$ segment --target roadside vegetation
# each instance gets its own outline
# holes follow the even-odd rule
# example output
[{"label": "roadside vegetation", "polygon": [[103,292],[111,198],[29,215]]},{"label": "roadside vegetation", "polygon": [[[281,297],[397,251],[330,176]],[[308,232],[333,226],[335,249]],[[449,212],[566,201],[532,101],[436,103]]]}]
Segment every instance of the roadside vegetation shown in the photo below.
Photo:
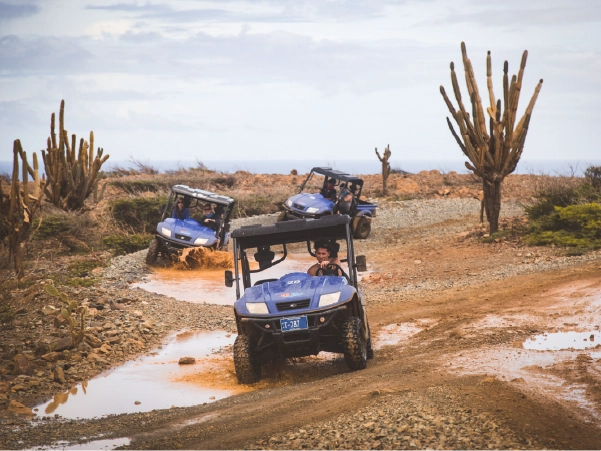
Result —
[{"label": "roadside vegetation", "polygon": [[584,178],[568,177],[550,177],[542,179],[533,197],[534,201],[531,205],[526,207],[526,213],[530,221],[530,225],[525,238],[526,243],[534,245],[546,245],[568,247],[570,256],[601,248],[601,167],[590,166],[586,171]]}]

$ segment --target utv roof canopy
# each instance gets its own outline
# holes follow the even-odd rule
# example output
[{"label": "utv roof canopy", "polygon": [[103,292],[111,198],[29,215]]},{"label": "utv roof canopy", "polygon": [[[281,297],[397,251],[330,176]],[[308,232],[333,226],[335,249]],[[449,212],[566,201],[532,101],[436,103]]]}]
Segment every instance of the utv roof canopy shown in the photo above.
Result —
[{"label": "utv roof canopy", "polygon": [[207,202],[211,202],[222,205],[228,206],[234,202],[234,199],[229,197],[220,195],[204,190],[191,188],[186,185],[174,185],[172,188],[172,192],[183,195],[202,200]]},{"label": "utv roof canopy", "polygon": [[311,171],[315,173],[323,175],[329,178],[333,178],[340,181],[347,182],[351,182],[359,186],[363,186],[363,180],[357,176],[353,175],[340,171],[331,169],[330,167],[314,167]]},{"label": "utv roof canopy", "polygon": [[347,215],[332,215],[317,219],[302,219],[280,222],[270,225],[263,226],[259,225],[244,226],[232,232],[232,237],[235,238],[240,248],[244,249],[267,245],[276,245],[280,244],[337,239],[346,240],[348,227],[350,222],[350,217]]}]

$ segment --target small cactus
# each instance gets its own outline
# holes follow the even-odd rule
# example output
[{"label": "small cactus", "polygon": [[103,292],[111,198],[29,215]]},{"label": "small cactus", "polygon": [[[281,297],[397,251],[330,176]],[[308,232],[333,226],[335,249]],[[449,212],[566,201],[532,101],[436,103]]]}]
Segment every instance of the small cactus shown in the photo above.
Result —
[{"label": "small cactus", "polygon": [[[86,328],[85,321],[88,314],[88,310],[87,306],[80,307],[77,301],[70,301],[66,294],[58,291],[57,288],[47,283],[44,287],[45,290],[50,296],[57,297],[66,305],[61,308],[61,316],[68,322],[72,339],[73,345],[76,346],[83,340]],[[73,317],[73,313],[79,313],[80,316],[79,321],[79,325]]]},{"label": "small cactus", "polygon": [[383,194],[386,195],[387,193],[387,180],[389,176],[391,171],[391,167],[388,161],[391,155],[391,152],[388,145],[383,153],[383,158],[375,147],[375,152],[382,164],[382,172]]}]

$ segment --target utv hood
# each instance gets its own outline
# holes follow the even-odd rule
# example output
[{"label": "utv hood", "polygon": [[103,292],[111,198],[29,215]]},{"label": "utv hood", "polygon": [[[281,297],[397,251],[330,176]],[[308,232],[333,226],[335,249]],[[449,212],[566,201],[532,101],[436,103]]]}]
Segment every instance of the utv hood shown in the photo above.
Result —
[{"label": "utv hood", "polygon": [[[235,308],[239,315],[250,316],[245,303],[261,302],[266,304],[270,315],[280,315],[299,314],[306,311],[332,307],[350,300],[355,293],[355,288],[348,284],[345,278],[341,276],[311,276],[306,273],[297,272],[288,274],[277,281],[268,282],[246,289],[245,293],[235,304]],[[337,301],[324,307],[319,306],[320,299],[324,294],[341,293]]]},{"label": "utv hood", "polygon": [[211,246],[217,241],[216,232],[209,228],[201,225],[196,220],[192,219],[181,220],[179,219],[168,218],[164,221],[157,224],[157,232],[166,238],[179,243],[191,246]]},{"label": "utv hood", "polygon": [[333,202],[324,198],[321,194],[315,194],[301,193],[289,198],[286,202],[286,206],[292,210],[302,213],[309,214],[321,214],[327,211],[331,212],[334,206]]}]

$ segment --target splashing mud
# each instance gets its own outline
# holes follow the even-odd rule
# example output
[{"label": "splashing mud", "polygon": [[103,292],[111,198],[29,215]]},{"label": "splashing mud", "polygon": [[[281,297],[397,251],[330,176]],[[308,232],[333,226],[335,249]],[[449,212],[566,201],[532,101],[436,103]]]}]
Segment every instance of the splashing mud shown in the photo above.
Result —
[{"label": "splashing mud", "polygon": [[227,269],[233,267],[233,255],[228,252],[214,250],[209,248],[200,247],[198,248],[189,248],[183,249],[181,254],[174,260],[174,268],[183,270],[192,269]]}]

